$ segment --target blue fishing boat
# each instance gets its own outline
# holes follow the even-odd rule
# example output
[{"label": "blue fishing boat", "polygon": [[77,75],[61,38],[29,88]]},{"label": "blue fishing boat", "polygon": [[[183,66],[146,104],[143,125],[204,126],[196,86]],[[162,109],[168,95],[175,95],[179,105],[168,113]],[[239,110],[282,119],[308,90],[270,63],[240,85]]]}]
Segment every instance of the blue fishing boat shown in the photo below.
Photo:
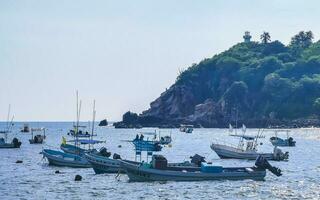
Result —
[{"label": "blue fishing boat", "polygon": [[[67,141],[70,143],[79,144],[77,145],[68,144],[65,142],[65,138],[63,138],[63,141],[60,147],[61,150],[67,153],[77,154],[79,155],[83,155],[88,152],[96,151],[93,147],[93,145],[101,143],[102,143],[106,142],[104,141],[89,139],[83,139],[71,140]],[[87,146],[85,145],[89,145],[89,148],[81,148],[80,145]]]},{"label": "blue fishing boat", "polygon": [[91,166],[91,164],[83,157],[78,155],[72,154],[67,153],[59,151],[47,149],[43,149],[42,153],[45,158],[47,158],[49,165],[61,166],[65,167],[84,168],[90,168]]},{"label": "blue fishing boat", "polygon": [[[294,141],[292,137],[289,137],[289,134],[290,130],[275,130],[275,136],[270,138],[270,142],[271,142],[273,146],[279,146],[288,147],[292,147],[296,145],[296,141]],[[286,132],[286,139],[281,139],[283,138],[278,137],[279,132]]]},{"label": "blue fishing boat", "polygon": [[162,147],[159,141],[155,140],[144,140],[144,137],[142,133],[140,136],[140,138],[138,134],[137,134],[135,139],[131,141],[135,147],[135,150],[138,151],[146,151],[150,152],[161,151]]}]

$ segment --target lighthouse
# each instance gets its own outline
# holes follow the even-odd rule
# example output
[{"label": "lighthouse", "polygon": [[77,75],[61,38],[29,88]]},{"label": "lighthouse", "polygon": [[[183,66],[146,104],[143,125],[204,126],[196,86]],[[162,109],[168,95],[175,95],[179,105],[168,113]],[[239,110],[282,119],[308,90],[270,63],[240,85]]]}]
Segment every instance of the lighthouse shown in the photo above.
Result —
[{"label": "lighthouse", "polygon": [[245,43],[249,43],[251,39],[252,36],[251,36],[249,31],[246,31],[244,36],[243,37]]}]

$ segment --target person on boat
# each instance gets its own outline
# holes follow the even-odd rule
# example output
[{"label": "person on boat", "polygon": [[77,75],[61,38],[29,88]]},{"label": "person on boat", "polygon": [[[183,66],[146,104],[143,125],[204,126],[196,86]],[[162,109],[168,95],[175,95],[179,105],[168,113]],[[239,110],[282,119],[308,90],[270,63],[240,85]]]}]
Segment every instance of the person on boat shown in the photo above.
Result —
[{"label": "person on boat", "polygon": [[34,136],[34,143],[38,143],[38,137],[36,136]]},{"label": "person on boat", "polygon": [[144,135],[142,133],[140,136],[140,140],[143,140],[144,139]]},{"label": "person on boat", "polygon": [[135,140],[139,140],[139,135],[137,134],[135,138]]}]

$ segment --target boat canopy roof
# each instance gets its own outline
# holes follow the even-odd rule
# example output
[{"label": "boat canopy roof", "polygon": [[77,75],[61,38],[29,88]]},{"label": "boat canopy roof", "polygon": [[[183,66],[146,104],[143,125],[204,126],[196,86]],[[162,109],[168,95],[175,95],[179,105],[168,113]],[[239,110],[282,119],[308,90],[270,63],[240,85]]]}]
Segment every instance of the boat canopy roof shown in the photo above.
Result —
[{"label": "boat canopy roof", "polygon": [[140,132],[140,134],[147,135],[156,135],[156,132]]},{"label": "boat canopy roof", "polygon": [[189,128],[195,127],[193,125],[183,124],[181,124],[180,127],[191,127]]},{"label": "boat canopy roof", "polygon": [[96,144],[103,143],[106,141],[94,140],[80,139],[76,140],[71,140],[67,142],[79,142],[81,144]]},{"label": "boat canopy roof", "polygon": [[36,131],[42,131],[46,129],[43,127],[40,128],[31,128],[31,131],[35,132]]},{"label": "boat canopy roof", "polygon": [[78,127],[79,128],[86,128],[86,126],[84,125],[73,125],[74,128]]},{"label": "boat canopy roof", "polygon": [[[249,140],[254,140],[257,136],[243,135],[231,135],[229,136],[244,138],[242,139]],[[262,136],[258,136],[258,138],[262,138]]]}]

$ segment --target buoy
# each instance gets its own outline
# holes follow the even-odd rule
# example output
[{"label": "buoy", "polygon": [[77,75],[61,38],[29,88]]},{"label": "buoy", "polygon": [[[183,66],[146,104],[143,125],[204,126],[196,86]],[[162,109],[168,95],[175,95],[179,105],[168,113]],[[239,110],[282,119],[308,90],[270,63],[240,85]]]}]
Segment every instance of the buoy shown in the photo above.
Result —
[{"label": "buoy", "polygon": [[78,175],[75,176],[75,181],[81,181],[82,180],[82,176]]},{"label": "buoy", "polygon": [[118,145],[118,148],[121,148],[122,146],[123,145]]},{"label": "buoy", "polygon": [[23,163],[23,161],[21,160],[17,160],[16,163]]},{"label": "buoy", "polygon": [[59,174],[60,172],[61,171],[57,170],[56,169],[55,174]]}]

